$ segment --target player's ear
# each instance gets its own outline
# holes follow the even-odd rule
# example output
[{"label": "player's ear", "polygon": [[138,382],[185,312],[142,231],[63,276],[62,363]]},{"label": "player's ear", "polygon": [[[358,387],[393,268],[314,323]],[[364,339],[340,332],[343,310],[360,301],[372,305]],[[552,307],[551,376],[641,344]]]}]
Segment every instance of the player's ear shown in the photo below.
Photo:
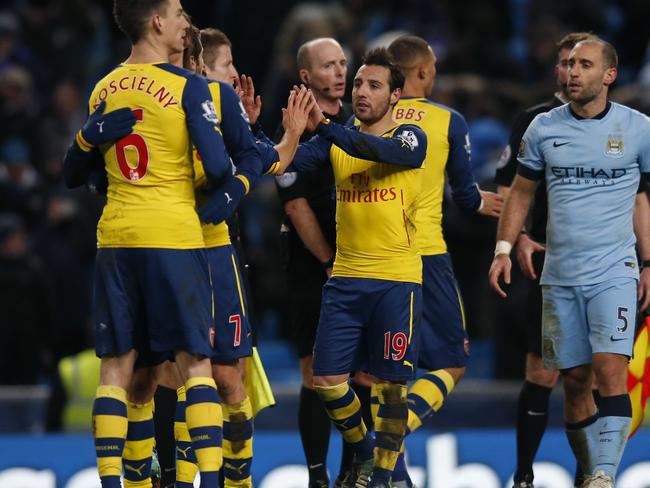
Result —
[{"label": "player's ear", "polygon": [[299,73],[299,77],[302,83],[306,84],[304,85],[309,85],[310,83],[310,78],[308,70],[304,69],[300,69]]},{"label": "player's ear", "polygon": [[401,96],[402,91],[400,88],[396,88],[391,94],[390,99],[390,104],[391,106],[397,103],[397,102]]},{"label": "player's ear", "polygon": [[421,65],[418,69],[418,79],[423,80],[425,80],[427,76],[426,69],[422,66]]},{"label": "player's ear", "polygon": [[607,87],[608,86],[614,83],[617,77],[618,71],[617,73],[617,68],[611,67],[613,68],[608,68],[605,72],[604,83]]},{"label": "player's ear", "polygon": [[163,21],[161,16],[156,14],[155,16],[154,14],[151,20],[151,25],[154,30],[154,32],[159,33],[163,32],[162,31],[162,25]]}]

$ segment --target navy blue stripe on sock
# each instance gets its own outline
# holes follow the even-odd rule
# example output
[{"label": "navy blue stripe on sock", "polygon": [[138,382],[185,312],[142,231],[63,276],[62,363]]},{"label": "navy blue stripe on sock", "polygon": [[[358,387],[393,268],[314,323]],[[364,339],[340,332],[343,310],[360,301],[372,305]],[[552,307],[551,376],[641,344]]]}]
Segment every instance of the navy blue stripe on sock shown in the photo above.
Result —
[{"label": "navy blue stripe on sock", "polygon": [[127,440],[132,441],[138,441],[153,438],[155,434],[154,429],[154,425],[153,418],[148,420],[128,423]]},{"label": "navy blue stripe on sock", "polygon": [[222,434],[222,428],[215,426],[198,427],[189,430],[190,437],[192,441],[192,445],[195,450],[209,447],[213,447],[221,445],[220,441]]},{"label": "navy blue stripe on sock", "polygon": [[127,407],[125,403],[116,399],[112,398],[104,397],[96,398],[93,407],[93,415],[112,415],[116,416],[127,417]]},{"label": "navy blue stripe on sock", "polygon": [[404,404],[400,404],[398,405],[380,405],[378,413],[378,418],[391,419],[404,419],[408,418],[408,407]]},{"label": "navy blue stripe on sock", "polygon": [[253,424],[251,420],[244,422],[240,422],[234,423],[226,421],[223,422],[223,438],[232,441],[243,440],[250,439],[253,434]]},{"label": "navy blue stripe on sock", "polygon": [[621,394],[623,395],[609,396],[601,396],[600,401],[600,417],[612,416],[621,417],[632,417],[632,406],[630,398],[628,394]]},{"label": "navy blue stripe on sock", "polygon": [[208,386],[199,385],[191,388],[186,392],[186,401],[188,405],[192,405],[200,403],[219,403],[219,397],[216,389]]},{"label": "navy blue stripe on sock", "polygon": [[345,407],[349,405],[353,402],[355,394],[353,390],[349,389],[347,393],[342,397],[338,399],[325,402],[325,405],[328,410],[333,410]]},{"label": "navy blue stripe on sock", "polygon": [[122,456],[125,440],[126,439],[120,438],[95,438],[95,442],[96,452],[97,457],[111,457]]},{"label": "navy blue stripe on sock", "polygon": [[585,428],[595,423],[600,417],[599,413],[597,413],[592,416],[582,421],[574,423],[565,422],[566,430],[577,430]]}]

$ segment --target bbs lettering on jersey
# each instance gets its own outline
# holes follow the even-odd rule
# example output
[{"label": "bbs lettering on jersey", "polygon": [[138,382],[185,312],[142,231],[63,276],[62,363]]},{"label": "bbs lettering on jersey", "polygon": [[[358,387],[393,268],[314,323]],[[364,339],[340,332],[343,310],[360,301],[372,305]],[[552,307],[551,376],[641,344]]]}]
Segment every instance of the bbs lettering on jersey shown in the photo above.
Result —
[{"label": "bbs lettering on jersey", "polygon": [[425,111],[421,110],[417,110],[414,108],[407,108],[399,107],[394,110],[393,115],[393,120],[411,120],[416,122],[420,122],[424,119]]}]

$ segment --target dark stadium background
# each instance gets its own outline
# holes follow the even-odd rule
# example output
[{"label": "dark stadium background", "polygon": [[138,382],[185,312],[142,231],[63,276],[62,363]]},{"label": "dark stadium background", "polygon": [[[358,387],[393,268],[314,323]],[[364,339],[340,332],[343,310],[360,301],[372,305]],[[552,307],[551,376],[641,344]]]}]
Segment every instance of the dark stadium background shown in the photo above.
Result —
[{"label": "dark stadium background", "polygon": [[[0,432],[28,433],[60,430],[60,410],[50,400],[57,386],[59,360],[91,347],[90,294],[95,245],[94,230],[103,202],[99,197],[63,188],[61,162],[65,149],[86,117],[85,103],[94,83],[129,54],[129,45],[113,23],[109,0],[5,0],[0,3]],[[461,111],[469,121],[474,172],[482,188],[493,189],[492,179],[513,119],[520,110],[552,96],[555,41],[570,31],[587,30],[600,35],[617,46],[620,58],[619,76],[611,98],[650,114],[650,3],[646,0],[402,0],[359,0],[323,2],[215,0],[184,0],[183,4],[198,27],[219,27],[231,38],[236,69],[253,77],[263,100],[262,123],[267,133],[274,133],[289,88],[295,81],[295,53],[300,43],[317,36],[333,36],[345,47],[352,77],[366,48],[388,42],[396,32],[410,32],[426,38],[436,51],[438,76],[432,99]],[[517,274],[509,301],[501,302],[488,290],[487,273],[494,243],[495,222],[482,217],[467,217],[450,203],[446,204],[445,232],[465,301],[473,354],[467,377],[429,427],[436,429],[513,427],[516,396],[523,373],[525,317],[521,302],[529,284]],[[287,304],[279,236],[282,213],[271,178],[262,182],[241,208],[242,235],[249,263],[250,294],[261,353],[281,406],[260,417],[259,428],[295,429],[295,410],[299,379],[298,361],[287,341]],[[561,399],[558,391],[553,398],[551,425],[561,426]],[[487,405],[479,417],[475,414],[477,401]]]}]

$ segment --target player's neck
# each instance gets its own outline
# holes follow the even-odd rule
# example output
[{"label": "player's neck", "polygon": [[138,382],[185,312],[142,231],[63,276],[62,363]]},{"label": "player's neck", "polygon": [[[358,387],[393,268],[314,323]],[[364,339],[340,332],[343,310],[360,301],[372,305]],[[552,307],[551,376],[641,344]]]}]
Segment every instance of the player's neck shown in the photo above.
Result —
[{"label": "player's neck", "polygon": [[149,39],[145,38],[132,46],[131,54],[125,62],[127,64],[137,64],[163,62],[168,63],[170,55],[165,47],[165,46],[153,42]]},{"label": "player's neck", "polygon": [[414,83],[408,79],[406,79],[401,94],[402,97],[425,98],[427,98],[424,87],[418,86],[418,84]]},{"label": "player's neck", "polygon": [[606,109],[607,105],[607,100],[606,93],[584,104],[580,104],[572,101],[570,106],[573,112],[579,116],[585,119],[590,119],[595,117],[602,113]]},{"label": "player's neck", "polygon": [[323,97],[315,94],[316,102],[322,111],[330,115],[337,115],[340,109],[340,99],[334,99]]},{"label": "player's neck", "polygon": [[360,131],[368,134],[373,135],[380,136],[387,132],[391,129],[396,125],[392,118],[392,110],[389,110],[382,118],[375,122],[370,124],[365,123],[361,121],[360,127]]}]

